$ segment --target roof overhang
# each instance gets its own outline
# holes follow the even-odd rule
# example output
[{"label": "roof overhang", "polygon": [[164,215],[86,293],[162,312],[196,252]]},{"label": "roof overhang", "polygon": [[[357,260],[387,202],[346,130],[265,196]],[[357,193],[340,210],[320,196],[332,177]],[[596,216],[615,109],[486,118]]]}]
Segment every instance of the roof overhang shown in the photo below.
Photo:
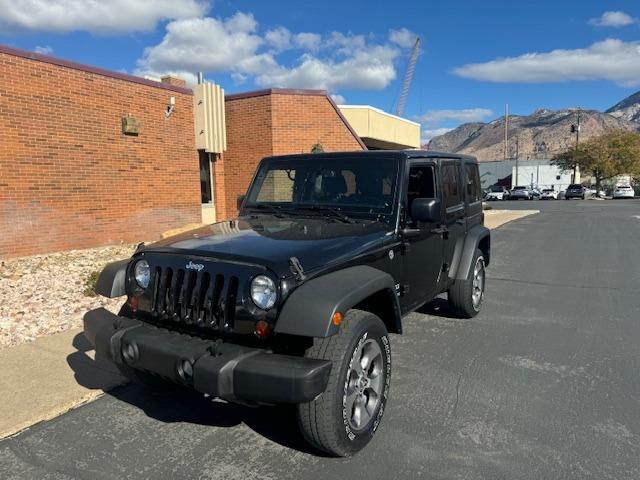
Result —
[{"label": "roof overhang", "polygon": [[415,149],[420,148],[420,124],[388,113],[374,107],[366,105],[340,105],[339,108],[346,119],[367,146],[372,149]]}]

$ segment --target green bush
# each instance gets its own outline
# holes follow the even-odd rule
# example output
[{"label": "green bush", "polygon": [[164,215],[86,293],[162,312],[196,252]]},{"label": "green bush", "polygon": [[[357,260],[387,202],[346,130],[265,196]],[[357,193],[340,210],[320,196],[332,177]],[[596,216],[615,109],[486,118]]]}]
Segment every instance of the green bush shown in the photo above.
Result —
[{"label": "green bush", "polygon": [[97,295],[96,290],[96,286],[97,282],[100,272],[98,271],[92,271],[85,280],[84,288],[83,293],[86,296],[90,297],[94,297]]}]

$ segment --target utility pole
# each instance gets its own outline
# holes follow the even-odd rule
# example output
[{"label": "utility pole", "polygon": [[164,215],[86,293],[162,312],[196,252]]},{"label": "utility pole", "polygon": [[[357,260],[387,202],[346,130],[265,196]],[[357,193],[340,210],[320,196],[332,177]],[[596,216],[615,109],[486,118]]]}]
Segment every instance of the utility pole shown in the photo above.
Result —
[{"label": "utility pole", "polygon": [[519,156],[519,139],[516,135],[516,144],[515,165],[515,182],[516,187],[518,185],[519,171],[519,160],[518,162]]},{"label": "utility pole", "polygon": [[508,104],[505,104],[504,125],[504,161],[508,160],[509,155],[508,154],[508,119],[509,115],[508,110]]},{"label": "utility pole", "polygon": [[[580,121],[581,123],[581,108],[577,108],[577,123],[572,125],[571,126],[571,132],[576,134],[576,142],[575,146],[576,150],[576,154],[579,147],[579,139],[581,126]],[[572,183],[576,183],[577,173],[577,163],[574,163],[572,178]]]}]

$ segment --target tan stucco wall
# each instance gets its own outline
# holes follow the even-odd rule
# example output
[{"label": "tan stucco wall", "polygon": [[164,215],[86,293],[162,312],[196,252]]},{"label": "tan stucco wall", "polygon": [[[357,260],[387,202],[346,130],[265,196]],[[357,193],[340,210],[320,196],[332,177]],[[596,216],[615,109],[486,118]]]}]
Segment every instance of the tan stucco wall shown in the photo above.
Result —
[{"label": "tan stucco wall", "polygon": [[389,148],[420,148],[420,124],[395,116],[369,106],[339,106],[340,110],[359,136],[367,143],[367,139],[376,140],[388,145]]}]

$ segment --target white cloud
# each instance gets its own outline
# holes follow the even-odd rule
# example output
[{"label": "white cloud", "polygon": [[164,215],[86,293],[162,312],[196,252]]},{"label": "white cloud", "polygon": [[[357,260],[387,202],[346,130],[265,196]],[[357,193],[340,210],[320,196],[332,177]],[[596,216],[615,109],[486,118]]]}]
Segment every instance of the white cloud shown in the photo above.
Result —
[{"label": "white cloud", "polygon": [[[270,29],[263,35],[259,34],[257,23],[252,15],[239,12],[229,19],[208,18],[174,20],[166,25],[167,32],[160,43],[146,49],[138,62],[137,74],[157,76],[168,73],[177,74],[191,80],[195,71],[230,73],[235,82],[245,82],[250,76],[256,85],[263,87],[280,87],[325,89],[333,93],[342,88],[375,90],[384,88],[397,77],[394,62],[402,51],[394,44],[388,42],[378,43],[370,36],[333,32],[325,37],[311,32],[293,33],[282,27]],[[295,49],[302,50],[302,54],[292,62],[284,65],[277,56],[282,52]]]},{"label": "white cloud", "polygon": [[167,31],[162,41],[157,45],[145,49],[143,56],[138,62],[136,74],[160,76],[169,73],[177,74],[186,78],[192,79],[195,72],[202,71],[213,73],[220,72],[230,72],[245,73],[241,65],[256,62],[256,51],[265,41],[255,33],[257,24],[253,16],[239,12],[225,20],[210,18],[200,18],[177,20],[169,23],[166,27]]},{"label": "white cloud", "polygon": [[451,109],[439,110],[431,110],[420,116],[419,120],[424,123],[429,124],[437,124],[444,121],[456,121],[461,123],[480,122],[493,115],[493,111],[485,108],[472,108],[468,109],[463,109],[455,110]]},{"label": "white cloud", "polygon": [[452,128],[437,128],[435,129],[428,129],[422,130],[421,141],[422,144],[428,143],[429,141],[438,136],[443,135],[454,129]]},{"label": "white cloud", "polygon": [[589,21],[590,24],[600,27],[609,27],[618,28],[630,25],[638,22],[638,19],[633,17],[625,12],[619,11],[607,11],[597,18],[594,18]]},{"label": "white cloud", "polygon": [[160,21],[201,16],[209,9],[209,3],[201,0],[81,0],[0,0],[0,26],[4,26],[7,30],[19,30],[57,32],[84,31],[100,34],[110,34],[153,30]]},{"label": "white cloud", "polygon": [[322,89],[333,91],[343,88],[370,90],[379,90],[385,88],[396,76],[396,70],[393,62],[399,53],[396,49],[386,46],[378,45],[354,50],[349,55],[343,58],[319,58],[310,54],[304,54],[301,58],[299,64],[289,68],[273,63],[270,68],[264,68],[256,77],[256,83],[263,86]]},{"label": "white cloud", "polygon": [[320,47],[321,42],[322,38],[319,34],[307,32],[303,32],[295,35],[294,37],[294,41],[297,47],[313,52],[317,51]]},{"label": "white cloud", "polygon": [[517,57],[501,58],[484,63],[467,64],[452,70],[456,75],[465,78],[490,82],[507,83],[536,83],[559,82],[582,80],[608,80],[627,87],[640,86],[640,42],[626,42],[615,39],[608,39],[593,44],[587,48],[570,50],[559,49],[543,53],[529,53]]},{"label": "white cloud", "polygon": [[53,52],[53,48],[49,46],[37,46],[32,50],[36,53],[42,54],[45,55],[51,55]]},{"label": "white cloud", "polygon": [[339,105],[343,105],[347,103],[346,102],[345,97],[339,94],[331,94],[331,97],[335,103]]},{"label": "white cloud", "polygon": [[291,34],[289,30],[283,27],[279,27],[272,30],[267,31],[265,35],[265,39],[268,44],[274,48],[277,52],[286,50],[291,48]]},{"label": "white cloud", "polygon": [[416,41],[417,35],[411,31],[405,28],[394,30],[390,30],[389,35],[389,40],[394,43],[403,48],[412,48]]}]

